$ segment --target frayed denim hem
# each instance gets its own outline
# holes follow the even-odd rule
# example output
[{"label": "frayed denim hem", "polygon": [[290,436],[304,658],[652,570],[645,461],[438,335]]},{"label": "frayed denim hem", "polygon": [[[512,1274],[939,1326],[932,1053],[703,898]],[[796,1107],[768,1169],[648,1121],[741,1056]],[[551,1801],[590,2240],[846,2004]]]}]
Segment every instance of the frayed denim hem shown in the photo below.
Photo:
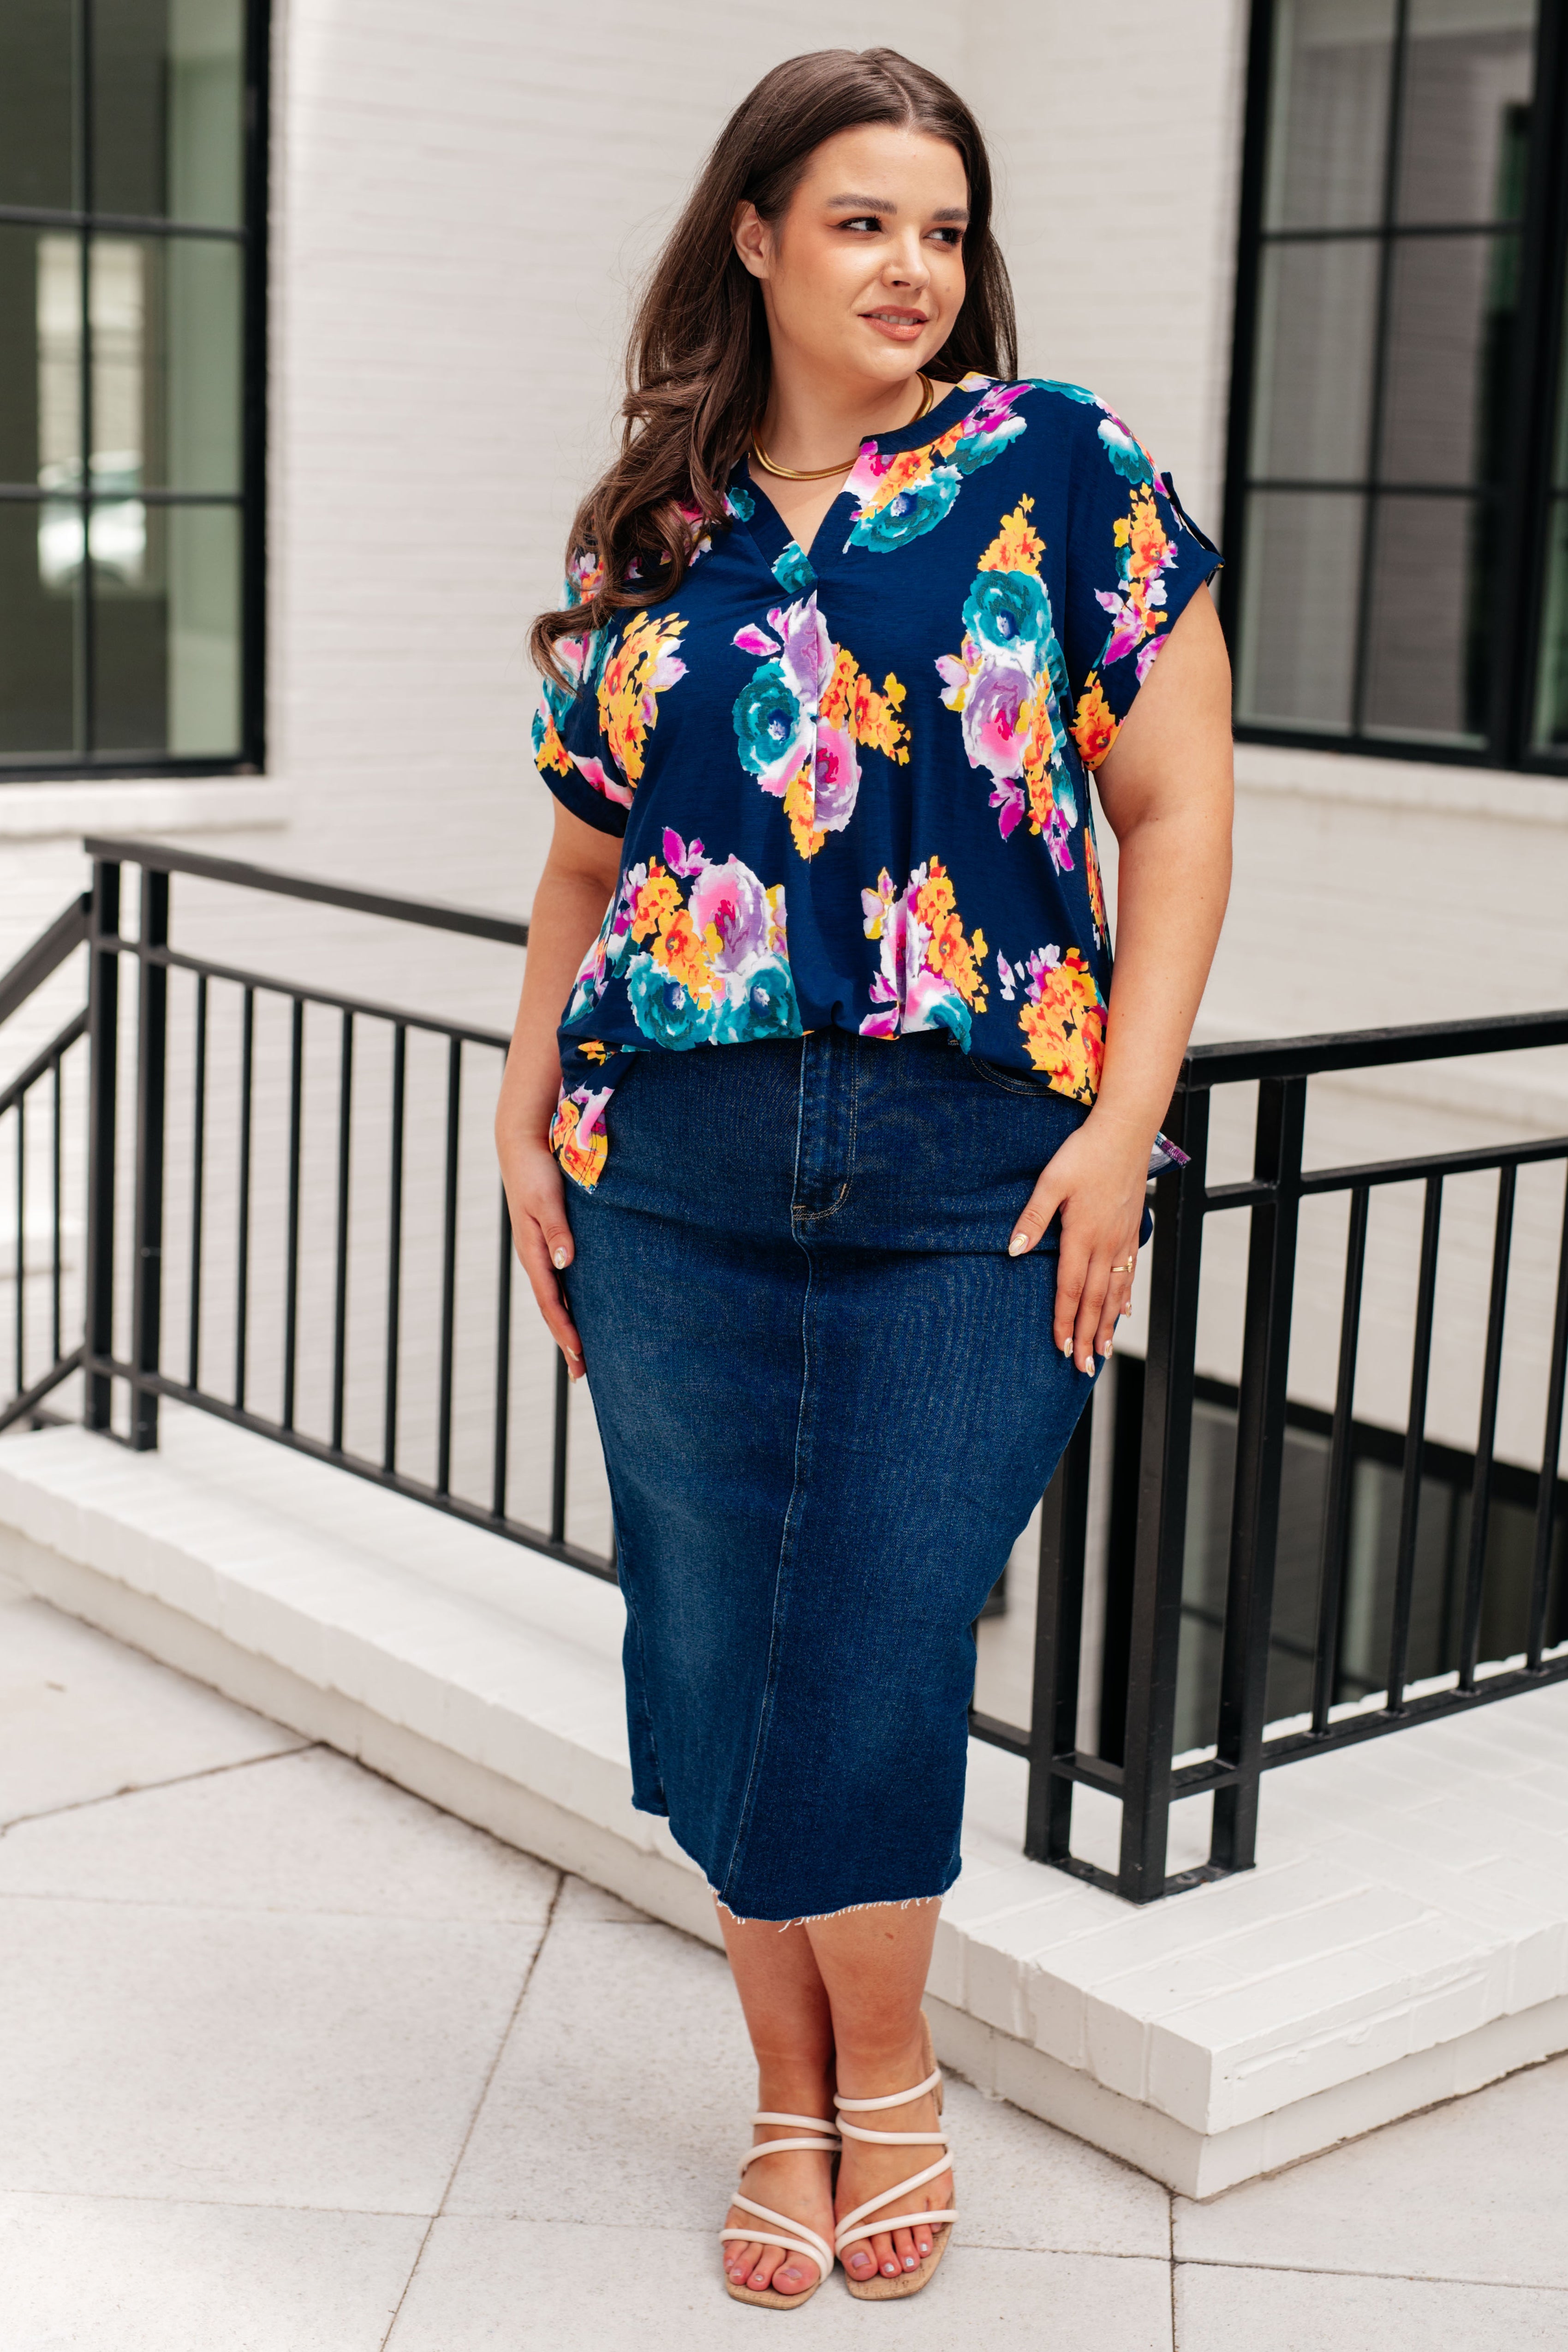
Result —
[{"label": "frayed denim hem", "polygon": [[812,1924],[864,1911],[896,1908],[903,1910],[943,1902],[945,1894],[844,1906],[833,1910],[781,1920],[775,1920],[737,1913],[709,1884],[709,1889],[717,1906],[738,1924],[771,1925],[783,1932],[795,1926]]}]

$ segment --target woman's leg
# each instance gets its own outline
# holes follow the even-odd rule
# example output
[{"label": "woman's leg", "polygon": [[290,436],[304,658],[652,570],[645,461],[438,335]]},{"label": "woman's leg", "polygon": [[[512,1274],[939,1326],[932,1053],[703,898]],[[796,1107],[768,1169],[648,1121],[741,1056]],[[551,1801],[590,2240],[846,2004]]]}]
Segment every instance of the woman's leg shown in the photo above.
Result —
[{"label": "woman's leg", "polygon": [[[921,2011],[940,1905],[934,1903],[870,1906],[809,1923],[805,1929],[831,2010],[837,2087],[847,2097],[874,2099],[922,2081],[926,2072]],[[844,2138],[834,2208],[840,2218],[925,2168],[938,2151],[909,2146],[883,2147]],[[918,2226],[858,2242],[847,2251],[847,2269],[857,2281],[911,2269],[932,2250],[932,2231]],[[919,2132],[937,2129],[936,2096],[931,2094],[862,2119],[880,2130]],[[944,2173],[896,2203],[898,2211],[938,2210],[953,2205],[952,2174]]]},{"label": "woman's leg", "polygon": [[[833,2032],[828,1996],[805,1927],[761,1920],[737,1920],[720,1906],[718,1915],[758,2065],[758,2108],[832,2121]],[[831,2157],[822,2152],[797,2150],[757,2161],[746,2172],[745,2194],[777,2211],[804,2221],[832,2245]],[[736,2284],[787,2294],[802,2293],[814,2283],[815,2270],[809,2259],[772,2245],[729,2241],[723,2247],[726,2269]],[[786,2126],[756,2126],[754,2141],[791,2136]],[[755,2218],[733,2207],[724,2225],[744,2228]]]}]

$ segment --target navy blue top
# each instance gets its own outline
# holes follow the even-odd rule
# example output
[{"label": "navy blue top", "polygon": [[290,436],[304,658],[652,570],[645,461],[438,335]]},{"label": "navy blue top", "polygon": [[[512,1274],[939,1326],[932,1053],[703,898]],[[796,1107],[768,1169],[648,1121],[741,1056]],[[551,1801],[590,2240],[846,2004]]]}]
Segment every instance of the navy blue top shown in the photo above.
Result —
[{"label": "navy blue top", "polygon": [[[558,648],[571,688],[547,684],[533,731],[539,771],[563,804],[592,826],[625,837],[617,891],[577,978],[560,1028],[563,1084],[551,1141],[568,1175],[591,1186],[606,1164],[616,1063],[622,1054],[793,1036],[830,1024],[885,1039],[939,1025],[991,1063],[1040,1074],[1053,1090],[1092,1104],[1103,1058],[1112,961],[1088,785],[1177,616],[1219,561],[1126,426],[1090,392],[1065,383],[969,377],[904,431],[868,440],[806,554],[742,464],[728,487],[729,523],[706,531],[694,514],[695,562],[677,593]],[[575,565],[569,598],[590,593],[594,571],[588,558]]]}]

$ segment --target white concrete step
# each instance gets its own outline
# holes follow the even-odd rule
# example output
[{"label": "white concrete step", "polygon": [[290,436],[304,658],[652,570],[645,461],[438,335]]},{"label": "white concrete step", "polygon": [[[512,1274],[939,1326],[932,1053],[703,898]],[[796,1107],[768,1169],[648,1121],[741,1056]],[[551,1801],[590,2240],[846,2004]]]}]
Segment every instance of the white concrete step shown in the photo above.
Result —
[{"label": "white concrete step", "polygon": [[[1273,1774],[1265,1785],[1260,1868],[1142,1910],[1020,1856],[1024,1767],[992,1748],[972,1748],[964,1869],[938,1927],[930,2002],[940,2054],[981,2084],[1199,2198],[1568,2047],[1568,1688],[1559,1686]],[[57,1605],[532,1852],[712,1942],[716,1922],[701,1877],[660,1822],[632,1811],[619,1671],[622,1605],[613,1588],[214,1421],[165,1408],[162,1451],[143,1456],[73,1428],[8,1438],[0,1448],[0,1567]],[[1081,1849],[1111,1859],[1116,1807],[1082,1795]],[[1199,1804],[1179,1810],[1175,1867],[1203,1849]]]}]

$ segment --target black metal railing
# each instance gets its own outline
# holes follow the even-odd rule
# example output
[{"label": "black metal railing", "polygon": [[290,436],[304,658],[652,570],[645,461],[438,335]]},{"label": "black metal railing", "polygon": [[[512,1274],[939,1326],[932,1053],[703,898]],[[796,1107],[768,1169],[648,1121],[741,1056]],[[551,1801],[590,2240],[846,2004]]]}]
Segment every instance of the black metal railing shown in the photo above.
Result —
[{"label": "black metal railing", "polygon": [[[1553,1208],[1557,1258],[1531,1469],[1513,1408],[1499,1451],[1514,1233],[1525,1171],[1568,1166],[1568,1137],[1311,1167],[1305,1148],[1312,1077],[1568,1045],[1565,1013],[1192,1050],[1166,1124],[1190,1161],[1157,1180],[1146,1357],[1117,1360],[1114,1411],[1086,1413],[1042,1505],[1028,1724],[971,1710],[973,1734],[1027,1763],[1026,1852],[1142,1902],[1253,1863],[1264,1770],[1568,1676],[1567,1488],[1558,1474],[1568,1360],[1568,1202]],[[529,1318],[490,1148],[490,1105],[507,1041],[500,1032],[346,993],[171,943],[171,877],[287,900],[522,949],[527,925],[141,844],[89,840],[94,884],[0,982],[0,1023],[38,1012],[37,992],[85,947],[86,1001],[44,1039],[0,1095],[16,1131],[13,1389],[0,1428],[51,1417],[47,1401],[79,1374],[83,1419],[141,1451],[157,1444],[160,1401],[171,1399],[610,1580],[614,1554],[570,1536],[571,1399],[562,1366]],[[1483,1176],[1495,1183],[1474,1449],[1427,1434],[1446,1186]],[[1406,1398],[1357,1419],[1374,1201],[1406,1187],[1421,1200]],[[1332,1409],[1288,1393],[1303,1205],[1343,1199]],[[1206,1232],[1233,1229],[1239,1212],[1248,1225],[1235,1380],[1199,1365]],[[1256,1087],[1250,1177],[1216,1181],[1210,1111]],[[1120,1859],[1114,1870],[1073,1853],[1075,1789],[1120,1803]],[[1197,1797],[1213,1801],[1208,1862],[1173,1874],[1166,1866],[1172,1807]],[[532,1518],[514,1511],[519,1447],[549,1503]],[[1365,1504],[1397,1491],[1393,1531],[1368,1538]],[[1193,1510],[1197,1493],[1225,1495],[1218,1532],[1200,1533]],[[122,869],[141,869],[135,933],[121,925]],[[1109,1492],[1091,1558],[1092,1486]],[[42,1196],[41,1245],[29,1249],[28,1204]],[[1090,1652],[1101,1659],[1097,1690],[1080,1689]],[[62,1245],[80,1227],[81,1265]]]}]

